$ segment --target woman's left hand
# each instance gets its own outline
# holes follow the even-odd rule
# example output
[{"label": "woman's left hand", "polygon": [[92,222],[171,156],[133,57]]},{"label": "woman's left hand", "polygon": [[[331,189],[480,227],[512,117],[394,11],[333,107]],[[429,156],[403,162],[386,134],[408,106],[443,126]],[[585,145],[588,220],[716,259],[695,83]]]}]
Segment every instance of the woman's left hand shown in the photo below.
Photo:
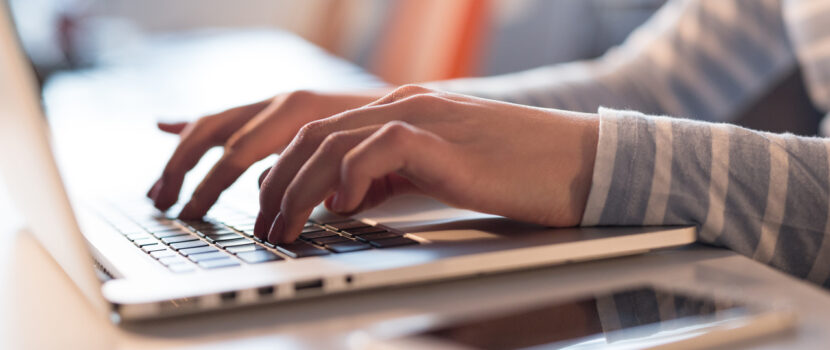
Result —
[{"label": "woman's left hand", "polygon": [[590,187],[597,144],[599,120],[595,115],[536,108],[429,90],[418,86],[404,86],[369,105],[306,124],[299,132],[262,181],[260,197],[261,208],[255,230],[257,236],[275,243],[292,241],[297,238],[314,207],[324,200],[329,210],[347,215],[375,206],[391,196],[411,192],[428,195],[450,205],[550,226],[573,226],[580,222]]}]

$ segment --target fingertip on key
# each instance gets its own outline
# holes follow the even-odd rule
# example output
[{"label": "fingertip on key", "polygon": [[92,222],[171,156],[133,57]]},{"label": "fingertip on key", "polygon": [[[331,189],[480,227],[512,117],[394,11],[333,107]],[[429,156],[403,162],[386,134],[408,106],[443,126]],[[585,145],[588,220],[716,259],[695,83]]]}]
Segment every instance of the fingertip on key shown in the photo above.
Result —
[{"label": "fingertip on key", "polygon": [[254,236],[263,240],[267,240],[267,234],[264,222],[263,214],[260,211],[257,215],[255,222],[254,229]]},{"label": "fingertip on key", "polygon": [[179,213],[178,218],[184,220],[195,220],[200,219],[205,215],[202,213],[196,208],[189,202],[183,208]]},{"label": "fingertip on key", "polygon": [[268,241],[274,244],[280,243],[279,239],[283,236],[285,223],[283,218],[281,214],[278,214],[275,219],[269,231],[268,236]]}]

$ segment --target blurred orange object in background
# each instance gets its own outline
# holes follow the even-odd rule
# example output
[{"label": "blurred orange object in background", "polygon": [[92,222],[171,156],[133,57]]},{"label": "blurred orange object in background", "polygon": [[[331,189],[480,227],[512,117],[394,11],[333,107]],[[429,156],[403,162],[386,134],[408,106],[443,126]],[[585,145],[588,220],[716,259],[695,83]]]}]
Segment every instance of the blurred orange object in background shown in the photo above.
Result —
[{"label": "blurred orange object in background", "polygon": [[390,83],[401,84],[453,78],[474,75],[480,62],[482,47],[486,40],[489,0],[457,0],[453,1],[435,0],[399,0],[391,10],[378,47],[371,59],[369,66],[370,71]]}]

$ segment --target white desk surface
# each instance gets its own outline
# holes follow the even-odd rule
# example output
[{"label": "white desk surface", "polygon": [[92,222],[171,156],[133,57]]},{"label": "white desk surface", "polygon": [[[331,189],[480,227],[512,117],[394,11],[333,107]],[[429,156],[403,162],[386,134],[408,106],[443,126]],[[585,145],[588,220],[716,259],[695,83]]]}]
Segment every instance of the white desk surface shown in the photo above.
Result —
[{"label": "white desk surface", "polygon": [[[0,311],[0,349],[32,348],[41,349],[66,348],[101,349],[232,348],[314,348],[337,349],[348,347],[349,334],[379,322],[400,317],[476,309],[490,305],[519,304],[601,288],[639,282],[651,282],[698,289],[702,288],[756,302],[789,305],[797,314],[799,319],[796,331],[744,344],[743,348],[780,349],[802,349],[823,348],[830,340],[830,293],[729,251],[699,246],[654,252],[643,255],[429,284],[364,292],[242,310],[120,326],[110,324],[104,316],[96,314],[45,251],[22,226],[22,221],[0,185]],[[181,105],[172,107],[175,112],[193,112],[193,106]],[[225,100],[251,99],[251,95],[236,95]],[[198,106],[207,110],[217,108],[204,98],[209,103]],[[200,92],[207,95],[217,92],[207,87]],[[170,140],[159,147],[171,147],[176,140]],[[274,87],[261,85],[260,92]],[[137,114],[127,109],[126,114]]]}]

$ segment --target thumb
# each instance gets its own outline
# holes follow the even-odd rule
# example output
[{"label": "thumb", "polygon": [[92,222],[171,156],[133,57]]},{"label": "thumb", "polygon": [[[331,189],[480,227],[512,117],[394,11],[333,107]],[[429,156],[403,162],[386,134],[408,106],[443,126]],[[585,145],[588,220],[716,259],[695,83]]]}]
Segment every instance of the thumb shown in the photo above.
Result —
[{"label": "thumb", "polygon": [[162,122],[157,122],[157,128],[167,133],[175,134],[179,134],[187,127],[188,123],[186,122],[176,122],[172,123]]}]

